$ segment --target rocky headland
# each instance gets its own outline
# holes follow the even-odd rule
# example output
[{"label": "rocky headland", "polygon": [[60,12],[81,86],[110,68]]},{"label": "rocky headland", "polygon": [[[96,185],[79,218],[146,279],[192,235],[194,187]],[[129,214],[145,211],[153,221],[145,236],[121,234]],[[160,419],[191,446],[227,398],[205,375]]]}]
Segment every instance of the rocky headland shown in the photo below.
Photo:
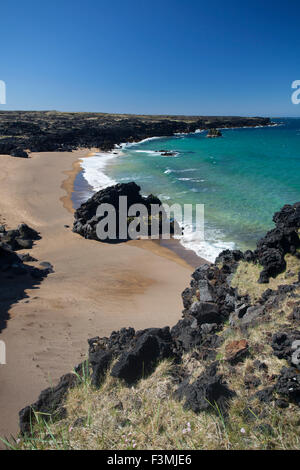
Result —
[{"label": "rocky headland", "polygon": [[66,113],[54,111],[0,111],[0,154],[9,154],[15,157],[27,158],[29,152],[71,151],[80,148],[100,148],[104,151],[112,150],[116,144],[124,142],[133,142],[156,136],[171,136],[176,133],[185,133],[194,132],[198,129],[213,129],[223,127],[250,127],[271,125],[270,119],[262,117],[178,116],[154,116],[93,113]]},{"label": "rocky headland", "polygon": [[[54,440],[70,448],[132,448],[131,438],[126,438],[134,433],[134,441],[141,448],[190,448],[192,444],[198,448],[299,448],[295,437],[300,421],[300,266],[299,252],[300,203],[285,206],[272,217],[277,226],[258,242],[256,251],[226,251],[220,254],[214,264],[201,266],[193,272],[190,285],[182,292],[183,316],[173,328],[152,328],[136,331],[131,327],[112,332],[110,337],[94,337],[89,340],[88,360],[75,367],[74,371],[62,377],[58,385],[44,390],[37,401],[20,412],[21,448],[30,448],[33,444],[38,448],[52,448]],[[97,440],[98,427],[106,429],[106,435]],[[153,411],[158,409],[157,426],[153,424]],[[39,416],[50,422],[44,431]],[[189,435],[189,440],[182,441],[184,434]],[[61,443],[66,432],[69,436]]]}]

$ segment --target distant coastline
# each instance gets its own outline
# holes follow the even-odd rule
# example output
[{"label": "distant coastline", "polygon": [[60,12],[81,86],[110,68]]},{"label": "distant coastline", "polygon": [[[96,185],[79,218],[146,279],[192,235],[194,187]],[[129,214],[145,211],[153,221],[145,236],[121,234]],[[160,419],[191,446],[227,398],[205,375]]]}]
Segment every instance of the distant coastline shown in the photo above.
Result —
[{"label": "distant coastline", "polygon": [[[116,144],[113,149],[107,152],[97,151],[91,154],[89,159],[81,159],[80,164],[81,169],[77,174],[74,184],[74,189],[72,196],[73,207],[77,208],[80,204],[90,197],[96,192],[106,187],[117,183],[118,181],[109,177],[105,170],[107,165],[115,158],[122,156],[124,150],[149,142],[169,137],[167,136],[153,136],[134,142],[124,142]],[[164,241],[160,243],[174,251],[194,266],[204,258],[196,254],[194,250],[189,249],[181,244],[179,240],[172,240],[170,242]],[[275,127],[281,124],[272,121],[271,124],[261,125],[256,125],[236,127],[225,127],[221,129],[239,129],[250,128],[254,129],[266,127]],[[175,135],[182,136],[186,136],[194,134],[201,134],[207,131],[207,129],[198,129],[189,133],[175,133]],[[162,152],[156,151],[158,155]],[[137,150],[137,152],[142,152],[142,150]]]}]

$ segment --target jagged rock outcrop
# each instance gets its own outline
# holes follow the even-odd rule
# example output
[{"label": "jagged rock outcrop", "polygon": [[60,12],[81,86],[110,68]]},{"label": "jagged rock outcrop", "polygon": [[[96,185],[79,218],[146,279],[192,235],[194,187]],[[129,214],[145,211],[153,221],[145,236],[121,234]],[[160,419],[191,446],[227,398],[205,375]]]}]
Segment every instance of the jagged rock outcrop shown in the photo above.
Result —
[{"label": "jagged rock outcrop", "polygon": [[0,227],[0,246],[4,246],[4,244],[12,250],[28,249],[32,248],[34,241],[38,240],[41,238],[37,231],[34,230],[24,223],[23,223],[18,226],[18,229],[8,230],[3,226]]},{"label": "jagged rock outcrop", "polygon": [[[245,359],[251,357],[242,380],[243,386],[248,395],[249,407],[254,398],[264,403],[273,403],[281,409],[289,408],[290,404],[300,405],[300,331],[298,327],[300,287],[300,278],[291,284],[279,285],[276,290],[266,289],[257,301],[251,301],[249,295],[242,295],[231,284],[232,278],[241,260],[253,263],[260,262],[264,255],[263,250],[277,250],[297,256],[300,203],[285,207],[273,216],[276,226],[276,235],[271,231],[259,242],[255,251],[226,250],[218,257],[213,265],[204,264],[193,272],[190,286],[183,291],[182,296],[184,308],[182,318],[171,328],[152,328],[136,331],[132,327],[113,332],[109,338],[96,337],[89,340],[89,352],[88,369],[94,387],[100,387],[103,379],[113,361],[115,361],[110,373],[114,377],[123,380],[125,384],[131,386],[154,371],[158,362],[163,359],[172,359],[176,366],[174,371],[175,397],[184,401],[184,407],[198,413],[215,407],[225,416],[236,391],[226,383],[232,374],[239,375],[241,365],[246,364]],[[268,364],[261,360],[260,354],[265,346],[256,341],[250,345],[248,339],[253,326],[272,322],[272,315],[287,298],[292,305],[291,314],[286,319],[290,324],[279,322],[280,328],[273,334],[266,330],[265,340],[268,345],[268,354],[281,361],[285,361],[280,372],[272,375]],[[105,197],[118,196],[119,186],[107,192],[102,193],[79,210],[77,217],[81,224],[92,217],[95,205]],[[199,361],[204,361],[205,370],[195,378],[185,363],[186,352]],[[69,386],[67,381],[64,387],[52,390],[55,396],[52,414],[57,410],[63,409],[65,390]],[[49,408],[47,400],[51,395],[49,388],[32,407],[36,410]],[[20,429],[27,431],[28,416],[33,416],[27,409],[20,414]],[[275,275],[277,269],[271,261],[264,265],[265,273]],[[130,185],[129,195],[139,197],[139,187]],[[75,368],[79,375],[83,369],[84,363]],[[231,334],[239,333],[239,339],[233,340]],[[227,376],[219,371],[227,370]]]},{"label": "jagged rock outcrop", "polygon": [[257,248],[254,253],[255,258],[264,268],[260,275],[259,282],[263,283],[268,282],[269,278],[275,276],[284,270],[286,265],[284,258],[284,255],[288,253],[299,257],[297,250],[300,246],[300,241],[298,231],[300,227],[300,202],[293,205],[286,205],[279,211],[274,214],[273,220],[276,225],[276,227],[268,232],[257,244]]},{"label": "jagged rock outcrop", "polygon": [[35,287],[49,274],[54,271],[51,263],[41,263],[37,267],[26,263],[31,262],[37,262],[37,260],[28,253],[19,253],[18,250],[31,248],[34,240],[41,238],[37,232],[29,227],[25,224],[20,224],[17,229],[7,231],[4,225],[0,225],[0,283],[1,287],[0,292],[0,333],[6,326],[7,322],[10,317],[9,311],[12,304],[22,299],[28,297],[26,291]]},{"label": "jagged rock outcrop", "polygon": [[20,430],[22,434],[30,434],[32,430],[32,427],[35,422],[36,413],[44,414],[45,417],[50,416],[57,418],[63,418],[65,415],[65,410],[62,406],[63,400],[69,389],[79,384],[79,379],[75,374],[71,373],[61,376],[61,378],[57,386],[48,388],[42,391],[36,403],[33,404],[24,408],[19,412],[20,424]]},{"label": "jagged rock outcrop", "polygon": [[123,352],[112,369],[111,376],[123,379],[129,384],[136,382],[139,379],[146,376],[153,371],[159,360],[165,359],[173,356],[173,348],[172,339],[169,328],[168,327],[160,329],[150,329],[140,334],[136,343],[129,351]]},{"label": "jagged rock outcrop", "polygon": [[225,416],[229,404],[229,400],[236,394],[233,391],[229,389],[226,383],[223,379],[222,375],[218,374],[217,369],[218,363],[216,362],[208,367],[192,384],[185,382],[177,389],[175,396],[181,400],[185,399],[184,408],[189,409],[197,413],[216,407]]},{"label": "jagged rock outcrop", "polygon": [[[134,220],[138,221],[139,226],[136,231],[146,235],[151,235],[151,225],[156,217],[157,221],[157,235],[161,234],[164,230],[164,222],[168,221],[166,213],[162,207],[161,213],[157,208],[162,204],[158,197],[151,195],[145,197],[140,194],[140,186],[133,182],[128,183],[120,183],[97,192],[86,202],[81,205],[75,212],[74,217],[73,231],[88,239],[92,239],[110,243],[120,243],[137,237],[132,230],[137,226]],[[107,220],[107,213],[99,215],[98,208],[103,204],[108,204],[116,211],[112,215],[115,221],[111,225],[112,229],[111,233],[107,235],[107,238],[100,238],[97,229],[98,224],[102,221]],[[128,216],[127,211],[133,204],[141,204],[147,209],[147,216]],[[166,231],[170,226],[170,233],[174,233],[175,222],[170,220],[166,227]],[[127,204],[125,208],[121,206],[121,198],[125,196]],[[125,234],[122,229],[120,221],[122,221],[125,229]],[[108,221],[107,229],[105,227],[105,234],[110,226]]]}]

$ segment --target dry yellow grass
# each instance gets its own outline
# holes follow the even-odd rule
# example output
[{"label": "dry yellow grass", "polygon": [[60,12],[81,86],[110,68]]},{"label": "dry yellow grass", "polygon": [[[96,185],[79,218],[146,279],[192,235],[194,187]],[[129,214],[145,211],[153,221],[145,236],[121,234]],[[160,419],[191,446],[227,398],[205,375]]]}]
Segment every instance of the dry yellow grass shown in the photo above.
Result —
[{"label": "dry yellow grass", "polygon": [[[225,349],[228,342],[245,338],[245,333],[225,325],[221,333],[226,338],[217,351],[218,369],[231,389],[237,393],[232,400],[226,418],[212,405],[210,410],[199,414],[184,409],[181,403],[174,399],[173,394],[178,385],[174,378],[176,368],[181,367],[169,361],[162,361],[152,375],[139,381],[134,387],[129,387],[108,373],[100,389],[92,388],[88,378],[84,378],[81,385],[69,392],[65,405],[67,410],[67,418],[55,423],[46,423],[40,415],[32,437],[22,438],[9,445],[18,449],[146,449],[150,450],[197,449],[300,449],[300,408],[292,404],[285,410],[278,409],[273,402],[270,404],[262,403],[257,399],[248,399],[258,391],[276,383],[276,376],[287,363],[273,355],[270,340],[272,334],[290,324],[289,317],[295,301],[300,298],[300,288],[297,288],[268,313],[264,322],[249,329],[246,338],[249,345],[249,355],[233,368],[225,359]],[[261,285],[257,283],[260,267],[249,263],[241,262],[233,281],[240,293],[251,292],[252,301],[258,298],[267,287],[275,289],[279,285],[293,282],[296,278],[299,268],[299,260],[287,255],[287,272],[270,281],[270,285]],[[204,370],[210,362],[199,360],[191,352],[184,355],[181,366],[190,376],[190,381],[194,381]],[[260,381],[259,385],[249,389],[245,388],[245,379],[254,374]],[[258,370],[254,363],[256,359],[267,364],[267,370]]]},{"label": "dry yellow grass", "polygon": [[286,264],[286,270],[275,278],[271,278],[268,284],[259,284],[257,281],[263,268],[258,264],[251,263],[243,261],[240,261],[231,283],[232,287],[237,287],[240,294],[244,295],[248,294],[253,302],[257,301],[265,290],[268,288],[276,290],[279,285],[290,284],[298,280],[298,273],[300,269],[300,260],[294,256],[288,254],[285,256]]}]

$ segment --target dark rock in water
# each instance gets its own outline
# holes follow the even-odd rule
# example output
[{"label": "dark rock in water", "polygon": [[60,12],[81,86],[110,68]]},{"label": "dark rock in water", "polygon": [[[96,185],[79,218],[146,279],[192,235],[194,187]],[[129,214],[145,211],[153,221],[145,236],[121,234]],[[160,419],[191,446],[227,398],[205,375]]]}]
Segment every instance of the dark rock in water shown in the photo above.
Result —
[{"label": "dark rock in water", "polygon": [[186,409],[190,409],[196,413],[207,410],[218,408],[225,415],[228,407],[228,401],[236,394],[228,388],[221,375],[217,374],[217,363],[215,362],[206,369],[204,373],[200,375],[196,381],[191,384],[185,383],[182,384],[175,393],[175,396],[179,399],[185,399],[184,408]]},{"label": "dark rock in water", "polygon": [[22,409],[19,413],[19,420],[20,430],[22,434],[30,435],[32,431],[32,427],[36,421],[34,412],[43,413],[43,419],[47,420],[51,418],[54,419],[58,419],[62,417],[61,413],[65,414],[65,410],[62,405],[65,397],[69,389],[79,384],[79,378],[74,373],[70,373],[63,376],[56,387],[52,388],[48,388],[42,391],[37,401],[33,404]]},{"label": "dark rock in water", "polygon": [[[163,222],[169,223],[170,233],[174,233],[175,221],[168,220],[165,212],[162,207],[160,212],[155,211],[152,205],[161,206],[161,201],[156,197],[152,195],[144,197],[140,194],[140,187],[134,182],[123,184],[119,184],[103,189],[92,196],[88,201],[84,203],[76,210],[74,215],[75,219],[73,227],[73,231],[89,239],[93,239],[105,242],[112,243],[124,242],[130,239],[135,238],[131,230],[131,223],[134,221],[140,224],[138,230],[147,236],[151,234],[151,222],[157,219],[157,223],[158,235],[163,232]],[[103,239],[99,239],[97,233],[97,226],[102,220],[106,221],[107,213],[104,215],[97,215],[98,208],[104,204],[109,204],[114,208],[116,215],[116,225],[113,236]],[[136,216],[128,217],[126,210],[134,204],[141,204],[147,209],[148,215],[146,218]],[[123,196],[127,197],[127,209],[120,208],[120,202],[119,198]],[[121,228],[119,224],[120,218],[125,220],[125,233],[120,233]]]},{"label": "dark rock in water", "polygon": [[123,352],[118,361],[114,366],[111,372],[111,375],[125,380],[127,384],[132,384],[142,377],[146,376],[153,371],[158,361],[173,356],[172,339],[169,328],[167,327],[161,329],[155,328],[147,330],[137,341],[135,346],[129,351]]},{"label": "dark rock in water", "polygon": [[168,151],[164,151],[160,154],[163,156],[175,156],[176,154],[176,152]]},{"label": "dark rock in water", "polygon": [[222,136],[222,134],[220,130],[213,128],[211,128],[208,132],[206,137],[209,138],[223,137]]},{"label": "dark rock in water", "polygon": [[27,152],[22,149],[23,148],[18,147],[11,150],[10,155],[16,157],[24,158],[28,158],[28,156]]}]

